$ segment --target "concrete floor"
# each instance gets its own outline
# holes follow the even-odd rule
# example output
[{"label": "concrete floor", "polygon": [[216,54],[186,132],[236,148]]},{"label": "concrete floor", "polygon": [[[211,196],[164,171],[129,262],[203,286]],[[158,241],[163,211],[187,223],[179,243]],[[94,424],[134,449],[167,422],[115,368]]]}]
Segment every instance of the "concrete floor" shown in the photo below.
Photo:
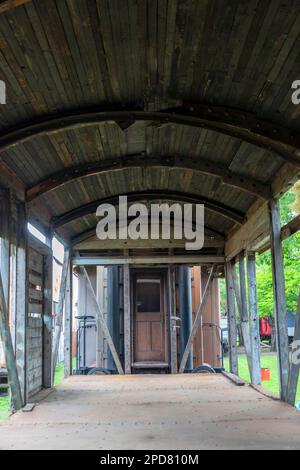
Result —
[{"label": "concrete floor", "polygon": [[19,412],[0,426],[0,449],[94,449],[98,450],[127,449],[155,450],[220,449],[300,449],[300,413],[288,406],[265,397],[247,386],[237,387],[222,376],[192,375],[173,376],[169,375],[73,377],[65,381],[38,404],[32,413]]}]

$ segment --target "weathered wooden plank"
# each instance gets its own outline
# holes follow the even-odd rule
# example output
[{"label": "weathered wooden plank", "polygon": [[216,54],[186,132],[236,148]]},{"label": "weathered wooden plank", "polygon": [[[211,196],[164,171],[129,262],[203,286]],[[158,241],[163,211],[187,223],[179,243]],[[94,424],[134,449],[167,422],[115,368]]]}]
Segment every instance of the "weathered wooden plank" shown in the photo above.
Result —
[{"label": "weathered wooden plank", "polygon": [[251,383],[254,385],[261,385],[261,364],[260,341],[259,316],[258,311],[257,291],[256,276],[256,262],[255,253],[248,253],[247,256],[248,285],[249,306],[250,328],[251,357]]},{"label": "weathered wooden plank", "polygon": [[26,376],[27,354],[26,350],[27,344],[26,334],[28,308],[27,301],[28,288],[27,265],[28,254],[27,237],[27,221],[25,204],[21,202],[17,202],[17,224],[16,271],[16,295],[15,308],[16,306],[15,317],[16,343],[16,361],[20,385],[24,403],[26,403]]},{"label": "weathered wooden plank", "polygon": [[90,292],[91,292],[93,301],[94,301],[95,307],[98,313],[98,317],[100,321],[102,328],[112,355],[117,369],[119,374],[122,375],[124,374],[124,371],[114,344],[105,320],[103,313],[100,308],[89,276],[85,268],[82,265],[81,270],[88,284]]},{"label": "weathered wooden plank", "polygon": [[72,285],[73,281],[72,276],[73,276],[72,269],[72,265],[70,262],[69,269],[67,274],[66,289],[65,303],[64,318],[64,377],[67,378],[72,374],[72,326],[73,296],[73,292]]},{"label": "weathered wooden plank", "polygon": [[196,315],[191,333],[184,352],[179,369],[179,373],[184,373],[185,368],[188,357],[195,337],[199,327],[201,323],[201,319],[207,302],[208,297],[212,284],[216,271],[216,267],[217,266],[213,265],[203,294],[202,300]]},{"label": "weathered wooden plank", "polygon": [[40,314],[40,316],[43,312],[43,304],[41,303],[36,303],[30,302],[28,305],[28,314]]},{"label": "weathered wooden plank", "polygon": [[178,365],[177,342],[177,326],[175,318],[176,318],[176,272],[174,266],[169,266],[168,273],[168,287],[169,309],[169,314],[170,336],[171,358],[171,370],[172,374],[178,374]]},{"label": "weathered wooden plank", "polygon": [[70,250],[66,248],[65,250],[64,257],[62,274],[60,287],[59,300],[58,305],[55,322],[55,327],[53,343],[52,369],[53,381],[54,379],[55,370],[57,362],[60,341],[63,325],[63,312],[65,300],[67,278],[69,269],[70,261]]},{"label": "weathered wooden plank", "polygon": [[271,243],[272,263],[273,277],[274,299],[274,304],[276,331],[278,362],[280,389],[280,396],[282,401],[286,401],[286,395],[287,391],[289,367],[288,352],[288,332],[287,317],[284,268],[283,249],[281,238],[280,205],[278,200],[270,201],[269,210],[271,230]]},{"label": "weathered wooden plank", "polygon": [[15,411],[21,409],[24,404],[22,394],[21,388],[19,380],[17,368],[11,335],[8,322],[8,311],[5,299],[4,291],[3,288],[2,275],[0,272],[0,331],[1,339],[3,344],[5,357],[6,361],[6,367],[8,375],[12,401]]},{"label": "weathered wooden plank", "polygon": [[239,314],[240,323],[242,331],[243,338],[247,359],[250,374],[251,374],[252,362],[251,344],[250,337],[250,333],[249,329],[247,307],[247,301],[245,279],[245,274],[244,257],[240,263],[240,280],[238,279],[236,270],[235,265],[229,264],[230,269],[233,282],[234,291]]},{"label": "weathered wooden plank", "polygon": [[234,285],[231,273],[231,268],[230,263],[227,263],[226,268],[226,278],[227,300],[227,315],[228,319],[229,341],[229,352],[230,372],[238,377],[239,366],[238,368],[238,361],[237,338],[237,328],[236,311],[235,302]]},{"label": "weathered wooden plank", "polygon": [[130,297],[130,270],[129,265],[125,265],[123,269],[123,273],[124,279],[123,283],[124,297],[124,345],[125,367],[125,374],[131,374],[131,364],[132,360],[131,347],[132,342],[131,333],[131,320]]},{"label": "weathered wooden plank", "polygon": [[47,244],[49,248],[49,254],[44,256],[44,265],[43,269],[44,273],[43,282],[43,388],[52,388],[52,325],[53,313],[52,309],[53,303],[53,264],[52,241],[52,236],[51,232],[47,238]]}]

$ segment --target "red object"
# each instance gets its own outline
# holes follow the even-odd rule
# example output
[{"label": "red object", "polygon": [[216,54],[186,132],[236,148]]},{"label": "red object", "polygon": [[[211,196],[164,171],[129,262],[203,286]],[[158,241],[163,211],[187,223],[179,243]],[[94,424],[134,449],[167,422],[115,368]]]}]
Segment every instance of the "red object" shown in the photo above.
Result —
[{"label": "red object", "polygon": [[269,369],[261,369],[261,378],[263,382],[270,381],[271,379],[271,370]]},{"label": "red object", "polygon": [[271,337],[272,335],[271,328],[267,318],[261,318],[260,321],[260,333],[262,337]]}]

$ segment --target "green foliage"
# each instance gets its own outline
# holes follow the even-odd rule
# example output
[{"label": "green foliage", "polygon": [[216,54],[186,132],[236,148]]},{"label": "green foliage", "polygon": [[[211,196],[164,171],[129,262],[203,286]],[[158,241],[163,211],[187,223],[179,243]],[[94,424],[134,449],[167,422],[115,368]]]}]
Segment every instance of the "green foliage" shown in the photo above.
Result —
[{"label": "green foliage", "polygon": [[[296,312],[297,304],[300,288],[300,232],[286,240],[283,245],[284,249],[285,274],[286,282],[287,309]],[[272,278],[271,255],[269,251],[257,257],[257,273],[258,303],[260,316],[273,315],[273,283]],[[297,215],[296,206],[297,197],[300,197],[297,193],[298,189],[293,189],[285,194],[281,200],[281,224],[285,225]]]}]

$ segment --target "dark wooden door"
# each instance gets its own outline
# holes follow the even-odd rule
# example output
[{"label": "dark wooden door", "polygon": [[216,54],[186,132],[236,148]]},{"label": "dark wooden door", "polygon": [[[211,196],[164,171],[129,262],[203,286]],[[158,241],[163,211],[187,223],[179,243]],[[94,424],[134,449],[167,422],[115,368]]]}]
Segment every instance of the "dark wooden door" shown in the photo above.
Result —
[{"label": "dark wooden door", "polygon": [[164,289],[164,276],[160,274],[146,274],[141,273],[134,276],[134,308],[135,312],[134,359],[135,363],[142,362],[166,362],[166,349],[165,340],[166,336],[165,327],[165,312]]}]

